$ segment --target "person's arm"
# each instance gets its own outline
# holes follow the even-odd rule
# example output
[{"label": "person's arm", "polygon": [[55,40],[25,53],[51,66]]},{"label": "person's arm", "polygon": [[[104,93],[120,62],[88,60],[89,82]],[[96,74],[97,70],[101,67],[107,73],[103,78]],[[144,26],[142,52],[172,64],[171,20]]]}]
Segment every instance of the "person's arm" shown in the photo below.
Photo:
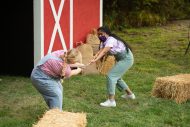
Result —
[{"label": "person's arm", "polygon": [[80,68],[76,68],[78,69],[71,70],[71,72],[69,76],[69,77],[80,74],[82,71],[82,69]]},{"label": "person's arm", "polygon": [[81,68],[85,66],[84,64],[80,63],[76,63],[72,64],[69,64],[69,65],[71,68],[76,67],[81,67]]},{"label": "person's arm", "polygon": [[63,66],[62,70],[61,77],[65,77],[66,70],[67,66],[66,63],[62,63],[64,64],[61,66]]},{"label": "person's arm", "polygon": [[103,49],[102,47],[93,57],[93,59],[95,59]]},{"label": "person's arm", "polygon": [[104,56],[111,48],[112,47],[104,47],[99,53],[96,58],[92,59],[91,62],[92,63],[96,62],[98,60]]}]

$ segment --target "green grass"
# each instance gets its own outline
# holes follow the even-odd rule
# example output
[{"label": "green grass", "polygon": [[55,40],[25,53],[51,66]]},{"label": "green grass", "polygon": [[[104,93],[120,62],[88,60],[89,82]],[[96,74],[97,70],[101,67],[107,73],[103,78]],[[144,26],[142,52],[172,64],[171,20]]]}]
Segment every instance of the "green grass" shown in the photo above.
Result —
[{"label": "green grass", "polygon": [[[117,90],[116,95],[117,107],[113,108],[104,108],[99,106],[99,103],[106,99],[105,77],[100,75],[75,76],[70,79],[65,80],[63,84],[64,90],[63,111],[79,112],[83,112],[87,113],[88,127],[190,127],[190,101],[178,105],[174,100],[169,100],[161,98],[156,98],[151,96],[151,91],[153,87],[156,77],[167,76],[182,73],[190,73],[190,51],[185,57],[184,55],[188,42],[187,34],[188,32],[187,25],[188,27],[188,21],[180,21],[162,27],[158,27],[131,29],[127,29],[124,31],[114,31],[119,35],[129,42],[133,48],[135,59],[134,66],[124,75],[124,79],[136,95],[137,99],[135,100],[124,100],[119,97],[123,94]],[[0,76],[0,127],[31,127],[43,114],[48,109],[40,94],[33,87],[29,78],[27,77],[5,76]]]}]

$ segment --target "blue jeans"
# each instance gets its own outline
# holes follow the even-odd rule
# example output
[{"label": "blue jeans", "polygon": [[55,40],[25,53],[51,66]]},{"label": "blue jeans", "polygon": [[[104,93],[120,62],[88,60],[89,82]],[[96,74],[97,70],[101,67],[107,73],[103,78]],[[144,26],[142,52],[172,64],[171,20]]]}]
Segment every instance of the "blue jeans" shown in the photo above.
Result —
[{"label": "blue jeans", "polygon": [[115,95],[115,89],[117,85],[117,88],[121,91],[125,90],[129,87],[128,86],[122,78],[122,77],[129,68],[133,65],[134,61],[133,55],[131,51],[130,50],[127,52],[117,54],[117,56],[115,56],[117,61],[113,68],[110,70],[106,77],[107,79],[107,91],[108,95]]},{"label": "blue jeans", "polygon": [[39,67],[36,67],[32,72],[31,77],[32,83],[35,88],[40,92],[44,99],[46,103],[50,109],[55,108],[60,108],[58,109],[62,110],[63,94],[63,89],[62,85],[60,81],[60,79],[56,79],[52,78],[49,76],[43,73]]}]

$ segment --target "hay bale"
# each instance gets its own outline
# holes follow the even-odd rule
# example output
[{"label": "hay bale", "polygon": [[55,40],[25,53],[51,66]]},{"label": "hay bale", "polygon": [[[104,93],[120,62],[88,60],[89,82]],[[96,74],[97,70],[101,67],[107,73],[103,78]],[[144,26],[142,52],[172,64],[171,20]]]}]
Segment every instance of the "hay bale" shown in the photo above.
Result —
[{"label": "hay bale", "polygon": [[83,44],[85,43],[82,44],[78,46],[77,45],[77,49],[81,52],[82,56],[82,63],[85,64],[89,63],[89,62],[93,57],[93,53],[92,46],[89,44]]},{"label": "hay bale", "polygon": [[175,103],[179,103],[186,102],[189,98],[190,100],[190,74],[178,74],[180,75],[168,76],[164,77],[160,77],[156,78],[156,80],[152,91],[152,95],[156,97],[158,97],[170,99],[173,99],[177,102]]},{"label": "hay bale", "polygon": [[62,111],[58,109],[51,109],[45,113],[41,119],[40,117],[40,120],[36,123],[38,124],[34,124],[33,127],[86,127],[87,122],[86,118],[86,114],[84,113],[77,113]]},{"label": "hay bale", "polygon": [[108,73],[115,64],[116,60],[115,62],[115,57],[111,55],[107,55],[109,54],[105,55],[102,59],[102,60],[97,61],[96,65],[97,63],[97,68],[100,73],[100,74],[105,75]]},{"label": "hay bale", "polygon": [[87,34],[86,40],[86,44],[90,44],[91,45],[93,50],[93,54],[96,54],[97,53],[99,49],[100,41],[98,37],[97,30],[96,29],[92,29],[91,33]]},{"label": "hay bale", "polygon": [[[77,47],[77,49],[81,52],[82,56],[82,63],[86,65],[87,64],[92,60],[93,56],[93,50],[91,45],[89,44],[82,44]],[[92,64],[88,66],[83,70],[83,74],[99,74],[99,72],[96,67],[96,64]]]}]

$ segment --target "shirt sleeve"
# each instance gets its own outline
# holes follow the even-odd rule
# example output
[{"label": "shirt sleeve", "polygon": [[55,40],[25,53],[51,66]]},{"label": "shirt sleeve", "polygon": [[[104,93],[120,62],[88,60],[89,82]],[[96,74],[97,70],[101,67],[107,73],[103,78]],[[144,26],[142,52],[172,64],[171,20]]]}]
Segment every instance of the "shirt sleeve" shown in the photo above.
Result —
[{"label": "shirt sleeve", "polygon": [[106,43],[105,46],[106,47],[113,47],[114,45],[115,40],[111,38],[108,38],[105,43]]},{"label": "shirt sleeve", "polygon": [[47,72],[45,73],[53,77],[60,77],[62,73],[62,62],[57,60],[51,59],[47,60],[42,66],[41,69],[45,72]]}]

